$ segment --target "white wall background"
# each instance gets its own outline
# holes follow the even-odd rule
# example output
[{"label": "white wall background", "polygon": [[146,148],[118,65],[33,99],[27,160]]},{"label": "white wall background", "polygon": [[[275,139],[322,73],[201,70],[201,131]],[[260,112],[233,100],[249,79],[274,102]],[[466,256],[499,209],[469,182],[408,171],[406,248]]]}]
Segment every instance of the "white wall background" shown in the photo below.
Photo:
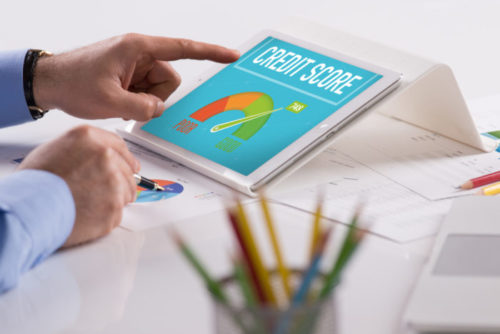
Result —
[{"label": "white wall background", "polygon": [[[338,28],[447,63],[453,68],[466,97],[470,98],[499,93],[500,61],[500,2],[493,0],[326,0],[258,0],[250,1],[228,0],[185,0],[181,1],[161,0],[89,0],[81,1],[59,0],[3,0],[0,8],[0,49],[27,47],[37,47],[57,51],[69,49],[114,35],[130,32],[185,37],[236,46],[260,29],[274,26],[287,16],[301,16]],[[207,64],[184,62],[175,65],[186,79],[202,70]]]}]

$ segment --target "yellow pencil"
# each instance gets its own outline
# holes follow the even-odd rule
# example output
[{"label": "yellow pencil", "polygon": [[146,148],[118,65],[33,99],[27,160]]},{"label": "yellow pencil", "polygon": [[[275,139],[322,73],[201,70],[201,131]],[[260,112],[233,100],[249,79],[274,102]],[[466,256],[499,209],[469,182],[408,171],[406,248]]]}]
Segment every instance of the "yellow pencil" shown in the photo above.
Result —
[{"label": "yellow pencil", "polygon": [[480,194],[489,196],[498,194],[499,192],[500,194],[500,182],[498,182],[483,188],[480,190]]},{"label": "yellow pencil", "polygon": [[321,223],[321,216],[322,208],[323,196],[324,195],[320,194],[318,200],[317,207],[314,216],[313,225],[311,235],[310,248],[309,253],[309,257],[311,260],[314,256],[315,251],[320,238],[321,230],[320,221]]},{"label": "yellow pencil", "polygon": [[248,249],[249,256],[253,265],[263,292],[267,300],[271,305],[275,306],[277,305],[275,296],[272,289],[270,282],[269,273],[265,268],[261,258],[258,251],[256,244],[251,231],[241,202],[238,199],[236,202],[238,217],[238,222],[241,229],[242,237]]},{"label": "yellow pencil", "polygon": [[285,265],[282,256],[277,237],[275,231],[272,219],[265,195],[261,195],[261,204],[270,238],[275,255],[278,267],[278,271],[281,277],[283,285],[284,290],[289,301],[292,295],[292,291],[289,280],[290,274],[288,269]]}]

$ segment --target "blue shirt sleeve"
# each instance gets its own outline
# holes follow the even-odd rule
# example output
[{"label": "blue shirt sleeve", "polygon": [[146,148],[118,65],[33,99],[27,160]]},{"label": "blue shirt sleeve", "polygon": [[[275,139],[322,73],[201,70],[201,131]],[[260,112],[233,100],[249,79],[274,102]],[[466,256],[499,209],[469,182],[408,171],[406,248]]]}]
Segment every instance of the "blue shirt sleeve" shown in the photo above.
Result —
[{"label": "blue shirt sleeve", "polygon": [[16,51],[6,51],[0,52],[0,127],[4,127],[18,124],[33,120],[30,113],[24,96],[23,79],[23,72],[24,60],[27,50],[18,50]]},{"label": "blue shirt sleeve", "polygon": [[15,173],[0,181],[0,293],[5,291],[15,286],[21,274],[35,266],[59,248],[65,241],[72,230],[75,218],[75,207],[71,191],[63,179],[49,172],[37,170],[25,170]]}]

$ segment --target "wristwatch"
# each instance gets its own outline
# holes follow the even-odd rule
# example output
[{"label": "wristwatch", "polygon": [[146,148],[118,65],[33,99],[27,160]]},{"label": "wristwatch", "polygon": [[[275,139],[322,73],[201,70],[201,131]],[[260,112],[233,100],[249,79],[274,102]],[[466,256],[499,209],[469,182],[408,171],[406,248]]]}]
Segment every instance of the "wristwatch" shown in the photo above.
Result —
[{"label": "wristwatch", "polygon": [[38,59],[45,56],[51,56],[52,53],[43,50],[33,49],[29,49],[26,54],[24,61],[23,72],[23,83],[24,93],[27,105],[33,119],[37,120],[43,117],[49,110],[44,110],[37,105],[34,98],[33,87],[34,74]]}]

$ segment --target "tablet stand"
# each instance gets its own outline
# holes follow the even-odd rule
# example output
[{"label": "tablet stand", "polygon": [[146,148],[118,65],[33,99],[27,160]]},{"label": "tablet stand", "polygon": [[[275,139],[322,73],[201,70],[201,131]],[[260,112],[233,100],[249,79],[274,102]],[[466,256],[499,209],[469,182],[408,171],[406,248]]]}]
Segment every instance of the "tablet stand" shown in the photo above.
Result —
[{"label": "tablet stand", "polygon": [[495,141],[479,134],[452,71],[447,65],[439,63],[365,39],[321,25],[301,18],[293,17],[283,23],[275,29],[287,34],[365,61],[402,73],[401,85],[374,107],[376,111],[439,134],[486,152],[494,150],[498,145]]}]

